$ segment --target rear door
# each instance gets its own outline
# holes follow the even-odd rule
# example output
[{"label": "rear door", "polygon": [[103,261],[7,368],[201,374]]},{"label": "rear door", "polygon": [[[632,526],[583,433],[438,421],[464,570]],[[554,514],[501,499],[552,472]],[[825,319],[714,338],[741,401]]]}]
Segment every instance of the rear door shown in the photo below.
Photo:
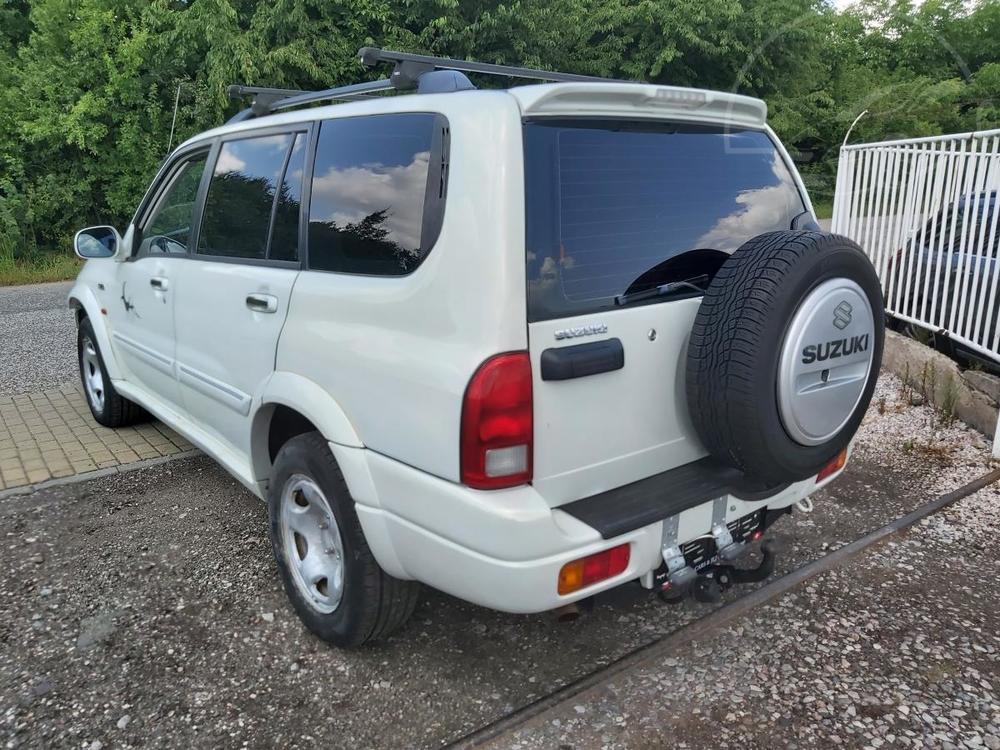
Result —
[{"label": "rear door", "polygon": [[795,217],[806,210],[790,171],[767,132],[759,129],[646,121],[537,119],[524,125],[526,190],[528,331],[534,381],[535,448],[534,485],[555,506],[660,473],[706,455],[688,418],[684,378],[686,346],[704,286],[734,249],[761,232],[790,228]]},{"label": "rear door", "polygon": [[244,456],[249,450],[251,402],[274,370],[276,348],[299,267],[300,211],[310,126],[304,125],[298,130],[262,131],[223,139],[216,149],[194,252],[183,268],[176,299],[177,373],[186,412],[211,434]]}]

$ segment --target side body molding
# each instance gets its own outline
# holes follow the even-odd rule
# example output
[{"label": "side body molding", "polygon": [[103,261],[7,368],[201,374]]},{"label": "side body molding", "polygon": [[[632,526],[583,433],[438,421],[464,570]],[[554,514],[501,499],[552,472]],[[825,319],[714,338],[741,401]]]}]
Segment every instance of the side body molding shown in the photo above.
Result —
[{"label": "side body molding", "polygon": [[343,410],[330,394],[314,382],[303,377],[286,371],[275,371],[264,387],[254,418],[255,426],[259,415],[263,413],[269,405],[283,405],[298,411],[312,422],[328,441],[348,447],[365,447],[354,427]]},{"label": "side body molding", "polygon": [[107,318],[101,314],[101,307],[92,290],[85,284],[76,282],[70,292],[68,298],[68,306],[72,309],[82,309],[90,320],[97,338],[97,343],[109,376],[113,380],[120,380],[124,376],[117,362],[115,352],[111,344],[107,328]]}]

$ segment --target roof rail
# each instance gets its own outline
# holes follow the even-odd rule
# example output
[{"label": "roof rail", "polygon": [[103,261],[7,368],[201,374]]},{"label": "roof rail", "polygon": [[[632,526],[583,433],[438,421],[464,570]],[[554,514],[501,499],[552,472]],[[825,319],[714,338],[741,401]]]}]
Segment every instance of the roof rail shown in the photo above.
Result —
[{"label": "roof rail", "polygon": [[439,70],[479,73],[498,76],[560,82],[611,82],[611,79],[536,69],[516,67],[399,52],[364,46],[357,53],[363,65],[370,69],[381,63],[393,63],[395,68],[389,78],[347,85],[314,92],[235,85],[229,87],[228,92],[231,98],[254,96],[252,107],[243,110],[227,122],[233,123],[293,107],[325,101],[348,100],[369,94],[393,89],[403,91],[417,88],[422,75]]},{"label": "roof rail", "polygon": [[244,109],[227,122],[233,123],[301,105],[323,101],[350,100],[366,94],[394,88],[388,79],[366,82],[317,91],[309,91],[278,89],[233,85],[228,88],[230,98],[239,98],[252,95],[254,100],[250,108]]},{"label": "roof rail", "polygon": [[608,82],[612,79],[567,73],[468,61],[425,55],[400,52],[371,47],[364,47],[359,50],[358,55],[363,65],[370,69],[375,67],[380,63],[394,63],[395,67],[390,79],[396,89],[410,89],[416,87],[420,75],[433,70],[451,70],[517,78],[567,82]]}]

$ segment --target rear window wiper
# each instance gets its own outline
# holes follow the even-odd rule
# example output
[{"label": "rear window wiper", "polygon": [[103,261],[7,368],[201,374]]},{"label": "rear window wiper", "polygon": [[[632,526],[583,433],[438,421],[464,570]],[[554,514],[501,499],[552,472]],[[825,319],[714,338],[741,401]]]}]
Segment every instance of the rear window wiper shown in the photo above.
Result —
[{"label": "rear window wiper", "polygon": [[710,280],[708,274],[703,274],[688,279],[666,283],[652,288],[634,292],[621,294],[615,297],[615,306],[624,306],[636,302],[659,297],[688,293],[704,294],[705,290]]}]

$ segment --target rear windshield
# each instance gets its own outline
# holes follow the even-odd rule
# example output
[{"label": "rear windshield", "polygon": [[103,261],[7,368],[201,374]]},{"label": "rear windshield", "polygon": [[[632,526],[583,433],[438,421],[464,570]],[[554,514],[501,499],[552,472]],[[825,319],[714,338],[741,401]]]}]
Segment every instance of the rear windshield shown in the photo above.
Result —
[{"label": "rear windshield", "polygon": [[673,123],[571,122],[544,121],[525,124],[526,240],[529,320],[544,320],[613,308],[615,296],[705,274],[713,275],[727,255],[748,239],[763,232],[790,228],[793,219],[805,209],[792,177],[768,135],[761,131]]}]

